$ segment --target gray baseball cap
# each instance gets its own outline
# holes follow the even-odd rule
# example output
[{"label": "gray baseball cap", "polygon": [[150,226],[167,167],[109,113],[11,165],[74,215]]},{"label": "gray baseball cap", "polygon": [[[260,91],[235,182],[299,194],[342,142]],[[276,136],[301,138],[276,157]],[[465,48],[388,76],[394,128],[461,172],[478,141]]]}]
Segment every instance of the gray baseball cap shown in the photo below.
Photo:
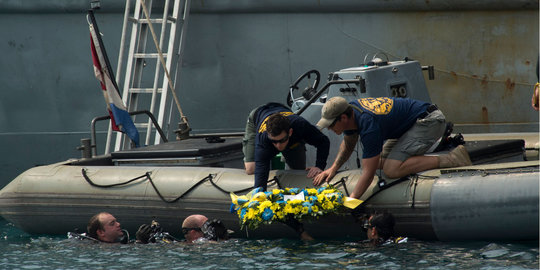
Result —
[{"label": "gray baseball cap", "polygon": [[345,98],[339,96],[333,97],[327,101],[324,105],[322,109],[321,115],[321,119],[318,121],[317,126],[321,129],[328,128],[332,124],[334,120],[347,110],[349,104]]}]

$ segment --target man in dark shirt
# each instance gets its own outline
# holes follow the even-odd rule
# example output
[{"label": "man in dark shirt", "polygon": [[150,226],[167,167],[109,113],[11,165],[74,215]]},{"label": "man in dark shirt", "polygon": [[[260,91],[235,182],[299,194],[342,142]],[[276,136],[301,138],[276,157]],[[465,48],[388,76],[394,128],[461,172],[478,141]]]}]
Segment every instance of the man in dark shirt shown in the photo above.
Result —
[{"label": "man in dark shirt", "polygon": [[[243,143],[244,160],[247,174],[255,174],[255,187],[261,187],[266,191],[271,159],[281,151],[289,168],[297,170],[304,169],[308,171],[307,176],[313,178],[325,169],[330,145],[328,138],[323,134],[313,125],[303,118],[295,114],[282,104],[276,103],[270,103],[259,107],[252,111],[248,118],[245,135]],[[316,163],[314,167],[310,167],[306,169],[305,142],[317,148]]]},{"label": "man in dark shirt", "polygon": [[336,172],[348,160],[359,140],[363,148],[362,165],[362,173],[350,197],[359,199],[372,182],[377,168],[382,169],[388,178],[399,178],[411,174],[430,169],[449,167],[467,166],[472,164],[469,156],[462,144],[448,154],[437,156],[426,156],[422,155],[443,135],[445,128],[445,115],[434,105],[417,100],[398,98],[364,98],[348,102],[342,97],[333,97],[326,102],[322,109],[322,119],[316,124],[321,128],[327,128],[339,135],[344,133],[344,138],[337,156],[332,166],[314,178],[313,184],[317,186],[332,179]]}]

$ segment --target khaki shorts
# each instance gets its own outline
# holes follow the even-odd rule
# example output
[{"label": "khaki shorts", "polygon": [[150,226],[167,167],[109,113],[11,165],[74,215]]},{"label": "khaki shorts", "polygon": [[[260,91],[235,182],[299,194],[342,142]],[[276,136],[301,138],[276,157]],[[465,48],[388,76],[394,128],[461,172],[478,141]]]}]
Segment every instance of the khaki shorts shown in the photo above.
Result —
[{"label": "khaki shorts", "polygon": [[412,127],[398,139],[388,139],[383,146],[381,157],[394,160],[404,161],[410,157],[423,155],[438,139],[442,137],[446,127],[445,116],[440,110],[435,110],[422,119],[418,119]]}]

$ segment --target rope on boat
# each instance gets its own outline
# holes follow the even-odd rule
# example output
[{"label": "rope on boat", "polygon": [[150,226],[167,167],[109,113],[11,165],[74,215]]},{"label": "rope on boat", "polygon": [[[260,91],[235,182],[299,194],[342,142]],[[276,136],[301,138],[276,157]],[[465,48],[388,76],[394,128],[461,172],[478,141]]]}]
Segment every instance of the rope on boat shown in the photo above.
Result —
[{"label": "rope on boat", "polygon": [[414,208],[415,206],[415,197],[418,181],[419,177],[416,173],[412,178],[414,188],[413,189],[412,199],[411,208]]},{"label": "rope on boat", "polygon": [[333,184],[332,185],[337,188],[338,187],[341,185],[342,185],[345,191],[347,197],[348,196],[351,194],[349,193],[345,182],[348,177],[346,176],[344,177],[343,177],[339,180],[337,181]]},{"label": "rope on boat", "polygon": [[411,174],[411,175],[404,177],[398,179],[389,183],[386,183],[383,178],[379,177],[379,181],[378,186],[380,188],[373,193],[365,200],[363,204],[365,205],[365,203],[375,196],[380,192],[395,185],[404,181],[410,180],[414,180],[414,185],[413,202],[410,208],[414,208],[414,201],[415,193],[417,182],[420,178],[429,179],[439,178],[436,176],[431,176],[415,174]]},{"label": "rope on boat", "polygon": [[87,176],[85,167],[82,170],[82,174],[85,180],[91,185],[95,187],[104,188],[114,187],[117,186],[126,185],[132,182],[140,179],[145,177],[149,177],[148,175],[149,173],[148,172],[144,175],[140,176],[124,182],[120,183],[105,185],[95,184],[97,183],[92,182],[90,178]]},{"label": "rope on boat", "polygon": [[[202,179],[200,180],[182,194],[173,200],[168,200],[162,195],[157,187],[154,183],[151,177],[150,172],[147,172],[143,175],[134,178],[124,182],[112,184],[104,185],[97,184],[92,181],[88,176],[86,172],[86,168],[82,168],[81,172],[85,180],[92,186],[102,188],[108,188],[118,186],[126,185],[140,179],[145,178],[149,181],[159,198],[163,201],[167,203],[175,203],[200,185],[206,181],[208,181],[217,189],[222,192],[226,194],[235,193],[241,193],[249,191],[253,189],[253,187],[250,187],[243,189],[235,191],[228,191],[224,189],[219,186],[213,181],[214,175],[210,174]],[[267,182],[275,182],[280,189],[281,186],[277,177],[275,177]]]}]

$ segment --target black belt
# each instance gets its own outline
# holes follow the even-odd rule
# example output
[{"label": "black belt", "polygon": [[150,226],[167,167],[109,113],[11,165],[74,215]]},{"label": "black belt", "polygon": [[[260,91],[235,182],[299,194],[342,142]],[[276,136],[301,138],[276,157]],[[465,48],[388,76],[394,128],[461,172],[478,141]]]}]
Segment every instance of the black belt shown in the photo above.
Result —
[{"label": "black belt", "polygon": [[432,104],[427,107],[425,112],[421,113],[418,117],[418,119],[422,119],[426,117],[431,113],[439,109],[438,108],[435,104],[434,104]]}]

